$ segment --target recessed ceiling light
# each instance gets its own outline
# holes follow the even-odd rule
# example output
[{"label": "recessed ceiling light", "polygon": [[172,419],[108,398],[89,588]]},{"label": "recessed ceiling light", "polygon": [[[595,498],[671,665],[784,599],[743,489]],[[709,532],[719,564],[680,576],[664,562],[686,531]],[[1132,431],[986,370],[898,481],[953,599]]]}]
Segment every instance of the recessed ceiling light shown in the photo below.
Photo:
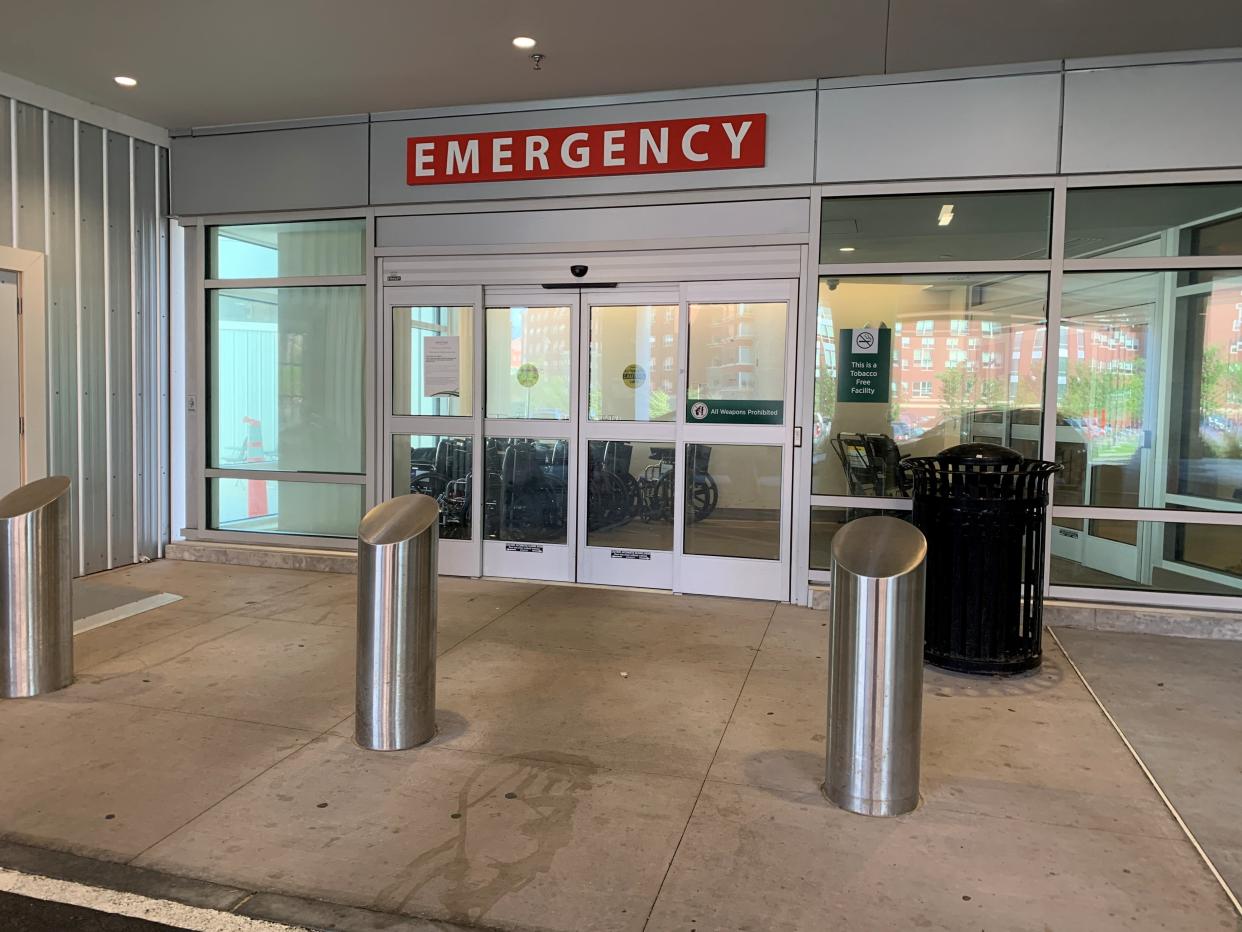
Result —
[{"label": "recessed ceiling light", "polygon": [[135,87],[138,83],[136,79],[128,76],[119,75],[114,77],[115,83],[123,87]]},{"label": "recessed ceiling light", "polygon": [[519,36],[512,39],[512,44],[517,48],[527,50],[535,47],[536,43],[536,40],[532,38],[524,36]]},{"label": "recessed ceiling light", "polygon": [[851,246],[844,246],[839,248],[839,252],[846,252],[846,253],[855,251],[855,247]]},{"label": "recessed ceiling light", "polygon": [[938,225],[943,226],[949,225],[953,219],[954,215],[954,205],[950,204],[944,204],[941,209],[938,216]]}]

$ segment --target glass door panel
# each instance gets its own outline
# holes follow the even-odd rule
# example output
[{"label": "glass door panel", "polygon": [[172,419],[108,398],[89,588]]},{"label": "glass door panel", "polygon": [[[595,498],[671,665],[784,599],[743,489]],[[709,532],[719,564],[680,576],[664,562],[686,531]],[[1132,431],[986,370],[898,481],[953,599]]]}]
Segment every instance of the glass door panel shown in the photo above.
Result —
[{"label": "glass door panel", "polygon": [[472,540],[473,512],[473,436],[441,436],[394,434],[392,438],[392,495],[423,494],[436,498],[441,510],[440,540]]},{"label": "glass door panel", "polygon": [[697,555],[779,561],[781,553],[782,448],[778,446],[691,443],[686,446],[684,553]]},{"label": "glass door panel", "polygon": [[584,393],[579,431],[584,455],[580,463],[578,578],[581,582],[658,589],[672,589],[678,468],[676,425],[681,397],[682,322],[678,286],[666,285],[590,291],[583,293],[584,326],[580,344]]},{"label": "glass door panel", "polygon": [[487,311],[487,418],[565,420],[571,419],[572,345],[576,300],[573,305],[563,304],[555,306],[488,306]]},{"label": "glass door panel", "polygon": [[440,509],[438,570],[441,574],[478,576],[481,572],[480,544],[476,531],[480,521],[481,423],[477,409],[482,385],[476,360],[483,349],[478,324],[482,314],[482,289],[475,287],[424,287],[394,286],[383,289],[383,378],[382,414],[386,437],[381,454],[384,497],[423,493],[435,499]]},{"label": "glass door panel", "polygon": [[678,514],[677,591],[784,600],[789,599],[792,467],[792,422],[785,400],[793,397],[793,356],[797,285],[794,281],[693,283],[683,286],[687,320],[686,397],[681,414],[680,447],[683,476]]},{"label": "glass door panel", "polygon": [[473,353],[473,307],[414,306],[410,307],[394,307],[392,324],[393,414],[401,416],[468,416],[472,413]]},{"label": "glass door panel", "polygon": [[674,421],[679,397],[677,373],[679,305],[673,305],[592,306],[590,310],[588,418],[593,421]]},{"label": "glass door panel", "polygon": [[586,441],[587,457],[584,487],[585,511],[584,543],[579,562],[579,581],[649,588],[671,589],[676,495],[675,441],[594,439]]},{"label": "glass door panel", "polygon": [[575,577],[576,514],[573,505],[577,489],[576,446],[577,386],[575,345],[578,338],[578,299],[531,289],[509,288],[486,290],[486,390],[484,433],[484,477],[482,491],[483,574],[571,582]]},{"label": "glass door panel", "polygon": [[783,423],[786,388],[786,322],[788,302],[692,303],[689,308],[690,344],[687,397],[688,421],[701,423],[774,424]]}]

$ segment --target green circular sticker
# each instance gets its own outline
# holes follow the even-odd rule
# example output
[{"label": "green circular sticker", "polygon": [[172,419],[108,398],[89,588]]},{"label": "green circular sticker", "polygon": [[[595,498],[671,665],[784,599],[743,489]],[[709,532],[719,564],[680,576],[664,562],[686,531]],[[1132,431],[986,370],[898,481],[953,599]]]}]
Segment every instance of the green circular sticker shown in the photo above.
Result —
[{"label": "green circular sticker", "polygon": [[530,363],[524,363],[518,369],[516,375],[517,382],[524,388],[531,388],[539,381],[539,371],[537,367]]},{"label": "green circular sticker", "polygon": [[622,374],[622,379],[624,383],[628,388],[635,389],[644,384],[647,378],[646,370],[642,366],[632,363],[625,367]]}]

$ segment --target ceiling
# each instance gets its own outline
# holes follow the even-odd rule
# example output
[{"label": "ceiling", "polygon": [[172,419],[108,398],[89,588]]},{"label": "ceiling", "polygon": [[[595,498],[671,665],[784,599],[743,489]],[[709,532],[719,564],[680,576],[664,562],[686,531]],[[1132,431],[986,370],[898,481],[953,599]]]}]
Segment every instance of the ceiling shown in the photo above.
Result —
[{"label": "ceiling", "polygon": [[[919,70],[1138,52],[1242,46],[1242,21],[1236,0],[896,0],[440,0],[5,0],[0,10],[0,70],[168,128],[439,106]],[[540,72],[510,42],[515,35],[533,35],[546,59]],[[119,73],[139,79],[135,89],[123,90],[110,80]]]}]

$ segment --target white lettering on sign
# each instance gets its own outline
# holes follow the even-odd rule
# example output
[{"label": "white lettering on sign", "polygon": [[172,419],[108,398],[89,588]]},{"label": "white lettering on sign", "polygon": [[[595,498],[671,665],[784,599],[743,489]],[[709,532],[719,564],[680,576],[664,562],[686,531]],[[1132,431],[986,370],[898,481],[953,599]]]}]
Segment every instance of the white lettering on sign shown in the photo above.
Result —
[{"label": "white lettering on sign", "polygon": [[535,171],[534,164],[536,160],[540,163],[541,170],[548,171],[548,161],[547,154],[550,142],[546,136],[532,135],[526,139],[526,153],[525,166],[528,173]]},{"label": "white lettering on sign", "polygon": [[764,167],[765,163],[766,117],[765,113],[520,130],[407,138],[407,184],[412,185],[692,171]]},{"label": "white lettering on sign", "polygon": [[545,548],[540,544],[518,543],[506,543],[505,548],[507,552],[525,553],[542,554]]},{"label": "white lettering on sign", "polygon": [[[589,139],[587,133],[573,133],[566,137],[561,146],[561,160],[568,168],[586,168],[590,162],[590,150],[584,145],[580,145]],[[575,150],[575,143],[579,144]]]},{"label": "white lettering on sign", "polygon": [[611,559],[622,559],[633,560],[650,561],[652,557],[651,553],[646,551],[622,550],[612,549],[610,555]]},{"label": "white lettering on sign", "polygon": [[662,165],[668,162],[668,127],[660,128],[658,143],[650,128],[641,128],[639,135],[640,144],[639,165],[647,164],[649,154],[654,159],[656,164]]},{"label": "white lettering on sign", "polygon": [[512,153],[511,149],[513,141],[512,137],[498,137],[492,140],[492,171],[496,173],[512,172],[513,168],[511,161]]},{"label": "white lettering on sign", "polygon": [[730,141],[732,158],[737,159],[740,153],[742,143],[750,129],[752,125],[752,121],[746,121],[741,124],[740,128],[735,128],[733,124],[728,122],[724,123],[724,130]]},{"label": "white lettering on sign", "polygon": [[461,140],[453,140],[448,143],[448,155],[447,174],[454,174],[454,168],[457,174],[477,173],[479,169],[478,153],[479,143],[477,139],[465,141],[464,148]]},{"label": "white lettering on sign", "polygon": [[433,156],[433,147],[431,143],[427,142],[421,142],[415,148],[415,170],[417,175],[421,177],[429,177],[434,173],[431,164]]},{"label": "white lettering on sign", "polygon": [[682,151],[684,156],[691,161],[696,162],[702,162],[707,160],[709,156],[706,152],[702,152],[696,151],[693,147],[693,143],[694,137],[708,131],[710,127],[706,124],[696,124],[688,129],[684,134],[682,138]]},{"label": "white lettering on sign", "polygon": [[608,130],[603,135],[603,157],[602,164],[606,166],[618,166],[624,164],[624,160],[621,156],[623,131],[619,130]]}]

